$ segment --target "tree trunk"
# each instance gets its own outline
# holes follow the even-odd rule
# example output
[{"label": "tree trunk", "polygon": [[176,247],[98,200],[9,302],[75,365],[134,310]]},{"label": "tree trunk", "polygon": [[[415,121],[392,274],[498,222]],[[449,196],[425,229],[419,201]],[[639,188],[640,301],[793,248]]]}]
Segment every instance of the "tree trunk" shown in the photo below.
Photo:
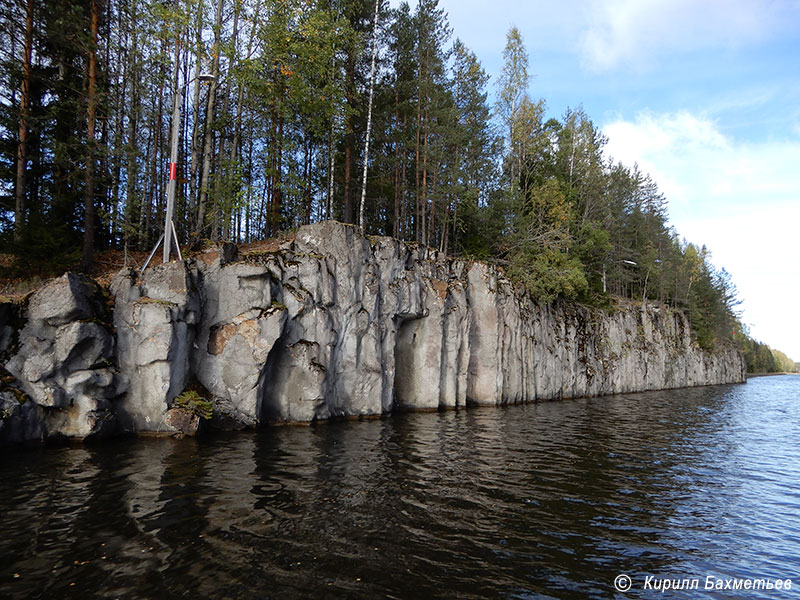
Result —
[{"label": "tree trunk", "polygon": [[[218,204],[212,218],[212,232],[211,239],[216,240],[220,239],[220,234],[224,240],[228,238],[229,226],[232,213],[232,206],[225,183],[227,182],[228,176],[227,172],[219,172],[214,182],[214,196],[217,200]],[[226,135],[224,131],[221,131],[219,137],[219,145],[216,152],[212,151],[215,156],[221,157],[225,155],[226,151]],[[224,90],[224,100],[221,115],[229,115],[230,95],[230,86],[226,86]],[[220,164],[219,171],[221,171],[225,166]]]},{"label": "tree trunk", "polygon": [[144,178],[144,186],[140,197],[139,210],[138,235],[138,246],[139,250],[144,250],[148,240],[150,211],[149,200],[153,180],[155,176],[154,171],[157,157],[158,135],[158,128],[151,128],[148,134],[147,139],[145,156],[149,158],[152,150],[153,159]]},{"label": "tree trunk", "polygon": [[250,135],[248,147],[248,171],[250,179],[250,183],[247,187],[247,201],[245,207],[245,220],[244,243],[250,243],[251,220],[253,185],[253,136]]},{"label": "tree trunk", "polygon": [[366,192],[368,165],[369,146],[371,130],[375,72],[377,52],[377,35],[378,15],[380,0],[376,0],[375,3],[373,28],[372,49],[369,96],[368,103],[368,112],[364,151],[364,160],[361,196],[359,208],[359,226],[363,231],[364,227],[364,208]]},{"label": "tree trunk", "polygon": [[[345,149],[344,181],[343,190],[344,194],[343,221],[347,223],[353,223],[352,198],[352,188],[351,184],[352,174],[352,163],[354,154],[355,138],[353,130],[353,122],[352,111],[348,111],[346,118],[344,139]],[[349,52],[346,62],[346,101],[348,106],[352,109],[355,104],[355,58],[352,52]]]},{"label": "tree trunk", "polygon": [[450,220],[451,216],[450,206],[451,198],[448,193],[445,203],[443,205],[443,213],[441,229],[442,232],[440,240],[439,249],[443,254],[447,255],[449,239]]},{"label": "tree trunk", "polygon": [[333,219],[333,204],[334,182],[335,145],[334,140],[334,123],[332,118],[331,125],[329,143],[329,159],[328,184],[326,214],[327,219]]},{"label": "tree trunk", "polygon": [[97,61],[96,52],[98,40],[98,34],[99,18],[97,0],[92,0],[90,11],[90,43],[88,61],[87,131],[86,167],[85,172],[85,195],[84,200],[85,222],[81,268],[84,272],[89,269],[93,261],[94,241],[96,225],[95,220],[94,193],[95,147],[95,132],[97,101]]},{"label": "tree trunk", "polygon": [[[457,170],[456,185],[456,192],[452,201],[452,245],[454,252],[458,252],[457,220],[458,212],[459,196],[458,191],[462,188],[458,185],[459,179]],[[456,146],[455,157],[455,164],[457,169],[459,169],[460,161],[459,155],[460,153],[460,148]],[[446,247],[445,252],[446,254]]]},{"label": "tree trunk", "polygon": [[[101,160],[101,173],[110,173],[110,191],[107,195],[109,220],[107,234],[107,247],[119,248],[119,241],[122,219],[121,215],[122,197],[121,191],[122,171],[122,154],[124,130],[125,104],[128,83],[125,63],[121,60],[116,64],[114,77],[118,76],[121,81],[121,87],[118,94],[114,94],[112,114],[115,116],[113,126],[110,119],[103,119],[102,142],[104,147],[109,136],[109,127],[113,132],[114,139],[111,151],[111,160],[107,166],[103,166],[105,158]],[[126,37],[123,11],[118,11],[117,16],[117,21],[114,26],[109,18],[105,33],[107,40],[105,62],[106,66],[112,64],[112,52],[113,30],[117,31],[117,43],[115,49],[115,57],[122,57],[124,45],[121,40]]]},{"label": "tree trunk", "polygon": [[422,233],[421,222],[422,218],[420,186],[420,143],[422,115],[422,56],[420,51],[419,56],[417,95],[417,117],[416,130],[415,153],[415,216],[414,221],[415,239],[418,243],[422,241]]},{"label": "tree trunk", "polygon": [[394,220],[392,233],[395,238],[400,239],[400,202],[401,198],[400,191],[400,149],[401,145],[399,137],[400,133],[399,104],[399,92],[396,86],[395,91],[395,112],[394,116],[395,132],[394,161],[394,213],[393,211]]},{"label": "tree trunk", "polygon": [[313,206],[311,183],[311,164],[313,149],[310,137],[307,133],[304,145],[304,189],[306,204],[305,224],[310,224],[311,222],[312,204]]},{"label": "tree trunk", "polygon": [[[402,156],[401,179],[400,218],[402,225],[402,238],[400,239],[406,240],[408,236],[407,200],[407,170],[408,156],[405,148],[404,147]],[[404,125],[406,120],[404,116]]]},{"label": "tree trunk", "polygon": [[274,192],[274,199],[272,207],[273,213],[273,221],[276,233],[281,231],[282,227],[282,169],[283,147],[283,128],[284,128],[282,108],[279,112],[277,140],[277,150],[275,176],[276,176]]},{"label": "tree trunk", "polygon": [[194,232],[195,237],[199,238],[202,234],[205,222],[208,197],[208,185],[211,167],[213,125],[215,106],[215,99],[218,83],[219,67],[220,40],[222,25],[222,10],[223,0],[218,0],[217,5],[214,32],[214,43],[212,63],[212,71],[213,79],[210,85],[206,116],[205,131],[203,149],[203,161],[198,202],[197,217]]},{"label": "tree trunk", "polygon": [[342,218],[344,223],[351,223],[352,221],[351,181],[352,171],[353,143],[354,141],[352,133],[346,133],[345,138],[344,191],[343,214]]},{"label": "tree trunk", "polygon": [[438,211],[441,210],[441,222],[445,224],[446,212],[446,207],[444,202],[438,202],[438,191],[439,177],[441,166],[437,160],[432,171],[432,187],[430,197],[430,203],[431,209],[430,213],[429,236],[429,245],[436,247],[441,239],[437,227]]},{"label": "tree trunk", "polygon": [[203,45],[203,0],[199,0],[197,7],[195,50],[196,54],[195,61],[193,90],[191,151],[189,173],[189,220],[193,219],[196,214],[198,197],[197,192],[197,175],[200,159],[201,139],[203,132],[199,122],[200,112],[200,76],[202,59],[201,52]]},{"label": "tree trunk", "polygon": [[[241,170],[237,168],[240,161],[241,149],[241,131],[242,111],[244,96],[244,86],[240,86],[238,92],[236,114],[234,124],[234,131],[230,155],[230,177],[231,185],[228,186],[228,193],[237,197],[242,184],[240,180],[241,174]],[[238,242],[241,224],[241,213],[237,218],[238,227],[236,236]]]},{"label": "tree trunk", "polygon": [[[229,160],[229,184],[226,188],[226,193],[230,195],[233,199],[237,199],[241,184],[241,170],[237,168],[240,159],[241,127],[244,93],[244,86],[240,83],[237,91],[236,110],[233,127],[233,137],[231,145]],[[238,26],[241,4],[240,0],[235,0],[234,24],[232,42],[234,46],[234,59],[237,55],[236,46],[236,41],[238,37]],[[235,241],[239,241],[241,230],[241,208],[237,207],[235,220],[234,235]],[[248,46],[248,56],[250,50]]]},{"label": "tree trunk", "polygon": [[270,129],[267,144],[268,151],[266,162],[264,190],[263,213],[264,237],[272,237],[272,210],[275,182],[275,170],[277,150],[277,112],[274,106],[270,112]]},{"label": "tree trunk", "polygon": [[426,217],[428,197],[427,196],[427,171],[428,149],[428,140],[429,134],[427,130],[427,108],[426,106],[425,125],[426,130],[424,134],[423,149],[423,155],[422,178],[420,206],[421,206],[421,224],[422,230],[420,242],[424,245],[428,245],[427,217]]},{"label": "tree trunk", "polygon": [[27,0],[26,9],[25,34],[22,75],[18,139],[16,169],[14,238],[18,243],[21,238],[21,233],[25,222],[26,196],[26,179],[28,132],[28,113],[30,109],[30,96],[33,22],[33,0]]}]

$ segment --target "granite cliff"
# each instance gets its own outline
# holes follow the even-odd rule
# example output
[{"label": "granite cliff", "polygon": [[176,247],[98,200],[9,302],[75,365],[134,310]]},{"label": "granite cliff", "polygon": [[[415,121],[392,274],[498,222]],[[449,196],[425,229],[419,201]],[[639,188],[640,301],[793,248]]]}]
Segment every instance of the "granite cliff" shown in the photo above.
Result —
[{"label": "granite cliff", "polygon": [[662,307],[626,303],[609,312],[568,304],[538,305],[492,266],[444,256],[434,250],[383,237],[367,238],[355,227],[332,221],[304,227],[274,251],[239,254],[229,245],[193,260],[159,265],[141,275],[126,269],[116,275],[107,293],[86,277],[69,273],[39,289],[23,307],[4,307],[0,314],[0,347],[6,354],[5,368],[12,377],[1,397],[0,441],[10,442],[54,436],[83,437],[123,431],[194,431],[199,421],[174,401],[189,385],[204,392],[213,404],[212,426],[253,427],[261,423],[281,421],[306,422],[334,417],[379,415],[398,410],[500,404],[746,381],[741,353],[730,347],[704,351],[693,342],[685,315]]}]

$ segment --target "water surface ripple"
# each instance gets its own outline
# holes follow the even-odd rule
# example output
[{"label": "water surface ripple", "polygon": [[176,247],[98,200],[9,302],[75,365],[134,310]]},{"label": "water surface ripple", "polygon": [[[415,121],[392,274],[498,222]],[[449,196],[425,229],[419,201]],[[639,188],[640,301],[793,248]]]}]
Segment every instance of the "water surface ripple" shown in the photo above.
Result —
[{"label": "water surface ripple", "polygon": [[[743,598],[796,597],[800,578],[800,376],[756,378],[745,384],[453,412],[396,415],[382,420],[273,428],[256,433],[225,434],[203,439],[132,439],[58,448],[4,450],[0,464],[0,598],[565,598],[662,597],[640,589],[645,577],[758,577],[793,579],[793,592],[739,592]],[[632,576],[635,587],[625,596],[614,591],[613,580],[620,572]],[[668,597],[697,598],[697,591],[671,593]]]}]

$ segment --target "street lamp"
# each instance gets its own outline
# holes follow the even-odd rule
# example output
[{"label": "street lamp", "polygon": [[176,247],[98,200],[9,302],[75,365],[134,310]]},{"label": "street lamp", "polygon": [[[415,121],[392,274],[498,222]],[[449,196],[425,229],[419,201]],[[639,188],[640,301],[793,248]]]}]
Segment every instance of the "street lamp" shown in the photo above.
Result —
[{"label": "street lamp", "polygon": [[163,238],[164,243],[162,263],[169,262],[172,240],[174,239],[179,260],[182,260],[179,243],[173,221],[174,207],[177,185],[177,163],[183,91],[185,87],[197,80],[201,82],[213,82],[217,76],[207,73],[198,74],[181,87],[178,81],[179,70],[176,57],[174,96],[174,103],[171,128],[171,147],[168,184],[167,189],[167,200],[164,224],[164,231],[149,256],[142,269],[144,272]]},{"label": "street lamp", "polygon": [[[607,291],[607,282],[606,265],[604,262],[603,267],[602,278],[603,290],[604,295]],[[630,260],[625,259],[617,261],[611,261],[613,262],[617,262],[634,266],[637,266],[637,263]]]}]

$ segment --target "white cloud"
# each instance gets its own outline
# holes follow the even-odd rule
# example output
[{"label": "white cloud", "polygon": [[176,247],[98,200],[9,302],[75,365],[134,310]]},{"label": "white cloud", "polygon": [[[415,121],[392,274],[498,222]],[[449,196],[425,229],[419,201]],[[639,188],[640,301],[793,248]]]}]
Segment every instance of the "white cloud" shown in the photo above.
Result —
[{"label": "white cloud", "polygon": [[660,115],[644,112],[639,114],[634,121],[619,119],[604,126],[603,131],[610,138],[605,152],[615,160],[628,165],[638,162],[640,169],[651,174],[674,205],[673,216],[678,219],[689,204],[692,212],[717,214],[739,206],[747,206],[757,202],[782,202],[800,199],[800,176],[796,170],[800,160],[800,140],[781,141],[737,142],[721,133],[715,121],[683,112]]},{"label": "white cloud", "polygon": [[587,27],[581,35],[580,48],[585,65],[594,71],[608,71],[623,64],[643,68],[661,54],[687,52],[699,49],[721,47],[737,47],[747,43],[764,39],[772,32],[790,26],[791,20],[797,18],[799,6],[797,2],[773,2],[769,0],[593,0],[588,8]]},{"label": "white cloud", "polygon": [[681,235],[693,242],[708,245],[713,255],[713,262],[731,273],[744,301],[743,322],[753,325],[752,335],[800,360],[800,322],[792,315],[796,313],[796,298],[800,297],[800,251],[797,228],[800,221],[800,141],[762,142],[736,142],[722,134],[714,121],[684,112],[662,115],[642,113],[633,122],[619,119],[602,128],[608,139],[607,154],[626,165],[638,163],[641,170],[652,176],[669,201],[671,221]]}]

